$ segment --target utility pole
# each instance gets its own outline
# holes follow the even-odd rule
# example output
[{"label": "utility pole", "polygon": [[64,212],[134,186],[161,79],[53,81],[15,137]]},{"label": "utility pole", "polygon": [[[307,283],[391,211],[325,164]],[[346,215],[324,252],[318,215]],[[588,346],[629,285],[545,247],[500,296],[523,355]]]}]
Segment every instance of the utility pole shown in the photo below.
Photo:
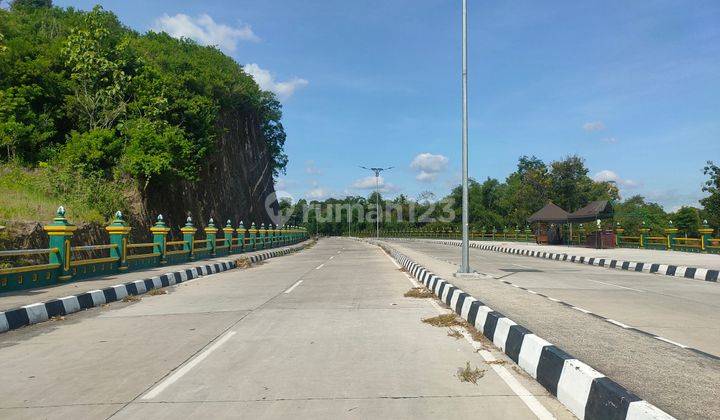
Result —
[{"label": "utility pole", "polygon": [[457,272],[460,275],[468,275],[473,273],[469,265],[469,215],[468,190],[468,100],[467,49],[468,35],[467,8],[467,0],[463,0],[462,3],[462,223],[462,249],[461,247],[462,259],[461,264]]},{"label": "utility pole", "polygon": [[375,167],[367,168],[369,167],[360,166],[361,168],[372,171],[374,172],[376,180],[376,239],[379,239],[379,222],[380,216],[379,197],[380,199],[379,190],[379,177],[381,172],[387,170],[393,169],[395,167],[389,167],[385,168]]}]

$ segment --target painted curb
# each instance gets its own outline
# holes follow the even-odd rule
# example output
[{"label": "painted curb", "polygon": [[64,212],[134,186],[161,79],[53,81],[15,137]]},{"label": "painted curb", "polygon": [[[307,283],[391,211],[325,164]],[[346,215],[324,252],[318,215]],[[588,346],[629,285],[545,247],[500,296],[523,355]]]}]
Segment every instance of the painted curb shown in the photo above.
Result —
[{"label": "painted curb", "polygon": [[673,419],[675,418],[627,390],[604,375],[513,321],[509,318],[487,306],[482,302],[416,263],[405,255],[388,246],[375,243],[384,249],[412,275],[429,289],[455,312],[473,326],[538,382],[576,416],[581,419],[604,419],[650,420]]},{"label": "painted curb", "polygon": [[[556,253],[515,248],[506,246],[486,245],[471,241],[470,246],[477,249],[546,259],[590,265],[604,268],[664,275],[681,278],[700,280],[717,283],[720,276],[719,270],[654,263],[628,261],[602,258],[571,255],[564,253]],[[448,240],[426,240],[420,239],[421,242],[437,243],[447,245],[460,246],[460,241]],[[399,238],[387,238],[391,240],[408,241],[414,241],[417,239]]]},{"label": "painted curb", "polygon": [[[190,268],[144,279],[125,283],[79,294],[23,306],[0,312],[0,333],[47,321],[53,317],[66,315],[105,304],[121,300],[128,295],[141,295],[151,290],[182,283],[203,276],[214,274],[236,268],[235,260],[227,260],[216,263],[200,265]],[[311,242],[305,242],[300,244],[250,255],[249,260],[253,263],[294,252],[306,247]],[[237,254],[233,257],[241,258],[244,254]]]}]

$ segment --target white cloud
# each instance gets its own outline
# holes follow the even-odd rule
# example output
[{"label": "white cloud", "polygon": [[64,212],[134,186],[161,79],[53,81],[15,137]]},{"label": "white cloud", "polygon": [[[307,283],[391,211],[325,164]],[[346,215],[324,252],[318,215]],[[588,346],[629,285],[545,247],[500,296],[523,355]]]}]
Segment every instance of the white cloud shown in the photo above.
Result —
[{"label": "white cloud", "polygon": [[307,174],[314,175],[319,175],[322,173],[319,168],[318,169],[313,160],[309,160],[307,161],[306,162],[305,171]]},{"label": "white cloud", "polygon": [[[376,186],[376,180],[375,176],[371,175],[364,178],[359,179],[355,181],[351,184],[351,189],[375,190]],[[379,190],[381,193],[392,192],[396,192],[400,190],[400,188],[390,183],[386,183],[382,176],[378,178]]]},{"label": "white cloud", "polygon": [[594,121],[596,122],[587,122],[581,127],[586,131],[600,131],[605,129],[605,126],[603,122],[599,121]]},{"label": "white cloud", "polygon": [[439,173],[445,170],[448,164],[449,160],[446,156],[440,155],[436,155],[429,153],[420,153],[411,162],[410,167],[418,172],[415,179],[421,182],[432,182],[436,180]]},{"label": "white cloud", "polygon": [[606,143],[613,144],[617,143],[617,139],[614,137],[606,137],[608,138],[603,138],[599,141]]},{"label": "white cloud", "polygon": [[623,187],[626,189],[631,189],[639,187],[641,184],[633,180],[621,178],[618,174],[613,171],[609,170],[603,170],[593,175],[593,180],[597,182],[612,182],[616,183],[619,187]]},{"label": "white cloud", "polygon": [[324,188],[320,187],[317,187],[307,191],[306,196],[311,199],[315,199],[319,200],[328,197],[330,194],[328,190]]},{"label": "white cloud", "polygon": [[287,81],[281,82],[276,80],[274,75],[270,73],[270,71],[263,69],[255,63],[250,63],[244,66],[245,72],[252,76],[261,89],[264,90],[273,92],[282,100],[288,99],[297,89],[307,86],[310,83],[305,79],[295,77]]},{"label": "white cloud", "polygon": [[216,46],[223,50],[231,52],[235,51],[239,41],[251,41],[256,42],[260,40],[249,25],[244,25],[237,27],[233,27],[215,22],[213,18],[207,14],[201,14],[195,18],[181,13],[171,16],[166,14],[156,19],[152,29],[159,32],[163,31],[176,38],[187,38],[192,39],[202,45],[211,45]]},{"label": "white cloud", "polygon": [[[354,182],[351,187],[357,189],[374,189],[376,186],[376,177],[371,175],[364,178],[359,179]],[[384,186],[384,181],[383,177],[379,177],[377,182],[380,186]]]}]

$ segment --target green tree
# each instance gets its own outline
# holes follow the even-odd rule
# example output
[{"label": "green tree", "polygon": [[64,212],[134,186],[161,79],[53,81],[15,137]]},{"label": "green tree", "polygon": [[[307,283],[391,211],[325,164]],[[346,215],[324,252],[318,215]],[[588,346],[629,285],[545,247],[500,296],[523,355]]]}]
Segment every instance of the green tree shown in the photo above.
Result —
[{"label": "green tree", "polygon": [[675,226],[679,229],[681,233],[693,236],[697,236],[700,225],[700,219],[699,210],[696,208],[688,206],[684,206],[671,216]]},{"label": "green tree", "polygon": [[125,42],[114,44],[108,23],[114,21],[114,16],[102,10],[101,6],[96,6],[85,18],[85,27],[71,29],[63,51],[73,84],[74,95],[69,98],[68,109],[77,115],[81,128],[89,130],[111,128],[120,116],[124,114],[127,106],[125,94],[130,78],[124,71],[125,64],[122,59],[123,51],[126,46]]},{"label": "green tree", "polygon": [[700,202],[704,207],[705,216],[712,227],[716,228],[720,227],[720,167],[709,160],[703,170],[705,175],[709,177],[702,189],[704,192],[709,193],[709,196],[700,200]]},{"label": "green tree", "polygon": [[662,233],[664,228],[667,227],[668,219],[667,215],[661,206],[656,203],[650,203],[646,202],[645,198],[639,195],[635,195],[622,202],[618,203],[614,206],[614,215],[615,221],[620,223],[628,235],[635,235],[639,234],[639,228],[643,227],[643,222],[645,227],[649,228],[656,234]]},{"label": "green tree", "polygon": [[52,0],[12,0],[11,7],[16,8],[48,8],[52,7]]}]

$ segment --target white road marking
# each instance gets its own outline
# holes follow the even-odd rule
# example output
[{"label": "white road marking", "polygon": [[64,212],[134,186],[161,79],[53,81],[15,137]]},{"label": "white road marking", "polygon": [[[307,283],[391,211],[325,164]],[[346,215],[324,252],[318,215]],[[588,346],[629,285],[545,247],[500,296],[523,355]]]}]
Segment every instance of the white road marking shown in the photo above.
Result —
[{"label": "white road marking", "polygon": [[286,294],[288,294],[303,282],[303,280],[299,280],[284,292]]},{"label": "white road marking", "polygon": [[616,321],[612,319],[607,318],[606,321],[626,329],[631,328],[633,327],[631,327],[618,321]]},{"label": "white road marking", "polygon": [[[550,420],[555,418],[535,397],[532,393],[525,388],[505,367],[497,364],[492,364],[491,367],[508,386],[526,405],[540,420]],[[470,334],[465,328],[458,329],[465,339],[486,362],[492,362],[497,360],[491,353],[483,349],[482,345],[474,340]],[[429,301],[439,314],[448,313],[448,310],[443,308],[433,299]],[[404,272],[403,273],[414,287],[420,287],[423,286],[408,274],[408,273]],[[386,254],[386,255],[397,268],[402,268],[393,258]]]},{"label": "white road marking", "polygon": [[657,336],[653,338],[655,338],[661,341],[668,342],[666,343],[672,344],[678,346],[682,348],[688,348],[688,346],[672,341],[663,337]]},{"label": "white road marking", "polygon": [[512,263],[514,264],[511,264],[522,268],[528,269],[532,269],[534,268],[526,266],[524,265]]},{"label": "white road marking", "polygon": [[587,314],[591,313],[591,312],[587,310],[576,306],[572,306],[572,308]]},{"label": "white road marking", "polygon": [[141,398],[145,400],[151,399],[156,397],[169,386],[174,383],[186,374],[232,337],[237,333],[234,331],[229,331],[209,347],[183,366],[152,389]]},{"label": "white road marking", "polygon": [[321,264],[314,269],[318,270],[321,269],[325,264],[326,263],[323,263]]},{"label": "white road marking", "polygon": [[330,256],[329,259],[330,260],[334,258],[334,254],[333,256]]},{"label": "white road marking", "polygon": [[635,291],[641,293],[645,293],[645,291],[627,287],[618,285],[612,283],[608,283],[600,281],[588,279],[587,280],[598,283],[602,284],[616,287],[629,290]]}]

